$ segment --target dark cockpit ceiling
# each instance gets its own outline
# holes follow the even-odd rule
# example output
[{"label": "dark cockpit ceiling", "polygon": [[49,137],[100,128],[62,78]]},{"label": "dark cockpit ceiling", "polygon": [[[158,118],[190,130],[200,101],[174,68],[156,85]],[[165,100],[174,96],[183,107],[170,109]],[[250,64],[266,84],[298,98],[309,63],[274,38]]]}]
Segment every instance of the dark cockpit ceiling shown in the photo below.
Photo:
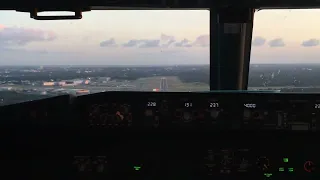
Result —
[{"label": "dark cockpit ceiling", "polygon": [[33,8],[37,8],[44,11],[49,11],[47,10],[56,11],[58,10],[63,11],[69,10],[74,10],[74,8],[81,9],[82,11],[111,9],[155,9],[153,8],[166,9],[168,8],[173,9],[193,9],[214,8],[237,7],[261,9],[288,8],[316,8],[320,7],[320,0],[299,0],[295,1],[289,0],[214,0],[216,1],[208,0],[194,0],[190,1],[180,0],[152,0],[154,1],[146,0],[75,0],[55,1],[33,0],[23,1],[25,0],[11,0],[1,4],[0,6],[0,10],[13,10],[29,12]]}]

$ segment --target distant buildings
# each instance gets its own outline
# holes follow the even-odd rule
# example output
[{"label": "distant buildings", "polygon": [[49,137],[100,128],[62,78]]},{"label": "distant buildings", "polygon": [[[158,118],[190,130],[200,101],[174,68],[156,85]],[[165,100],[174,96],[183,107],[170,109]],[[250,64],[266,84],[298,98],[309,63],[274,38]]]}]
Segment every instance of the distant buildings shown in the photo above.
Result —
[{"label": "distant buildings", "polygon": [[106,83],[110,81],[112,79],[109,77],[99,77],[99,79],[98,77],[96,81],[100,83]]},{"label": "distant buildings", "polygon": [[43,86],[54,86],[55,84],[55,82],[45,82],[44,81]]},{"label": "distant buildings", "polygon": [[81,84],[86,85],[90,83],[90,80],[66,80],[68,81],[52,82],[43,82],[43,86],[70,86],[83,85]]}]

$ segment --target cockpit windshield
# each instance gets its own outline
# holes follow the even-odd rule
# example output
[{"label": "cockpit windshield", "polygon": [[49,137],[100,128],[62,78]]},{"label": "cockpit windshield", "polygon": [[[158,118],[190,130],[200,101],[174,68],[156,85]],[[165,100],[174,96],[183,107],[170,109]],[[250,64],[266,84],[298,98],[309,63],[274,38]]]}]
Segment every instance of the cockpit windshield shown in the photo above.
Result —
[{"label": "cockpit windshield", "polygon": [[250,71],[249,80],[249,89],[254,90],[277,90],[283,92],[320,92],[320,83],[319,79],[320,65],[320,53],[320,48],[319,44],[320,34],[319,18],[320,13],[319,9],[284,9],[282,10],[262,10],[255,13],[252,42]]},{"label": "cockpit windshield", "polygon": [[209,21],[209,10],[150,10],[146,11],[132,10],[118,10],[116,11],[94,11],[83,13],[83,19],[79,20],[49,21],[38,21],[31,19],[29,13],[21,13],[14,11],[0,11],[0,105],[4,105],[45,98],[65,94],[80,95],[108,91],[209,91],[209,36],[210,32]]}]

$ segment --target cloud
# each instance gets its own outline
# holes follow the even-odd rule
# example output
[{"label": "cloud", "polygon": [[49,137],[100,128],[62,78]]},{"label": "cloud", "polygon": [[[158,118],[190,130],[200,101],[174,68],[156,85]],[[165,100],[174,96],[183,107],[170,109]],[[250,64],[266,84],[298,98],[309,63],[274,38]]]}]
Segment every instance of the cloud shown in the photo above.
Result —
[{"label": "cloud", "polygon": [[186,39],[181,40],[180,42],[176,42],[175,45],[177,47],[192,47],[192,44],[190,44],[190,41]]},{"label": "cloud", "polygon": [[137,47],[142,48],[146,48],[159,47],[160,45],[160,40],[141,40],[139,46]]},{"label": "cloud", "polygon": [[175,41],[176,43],[175,37],[170,35],[162,34],[161,33],[160,40],[160,46],[163,47],[170,47]]},{"label": "cloud", "polygon": [[117,45],[114,38],[110,38],[110,39],[103,41],[100,43],[100,47],[113,47],[117,46]]},{"label": "cloud", "polygon": [[141,40],[134,39],[130,40],[126,43],[121,46],[126,47],[134,47],[145,48],[160,47],[160,40],[151,40],[147,39]]},{"label": "cloud", "polygon": [[122,45],[122,47],[134,47],[143,48],[168,47],[174,46],[175,47],[190,47],[194,46],[207,47],[210,45],[210,36],[208,35],[204,35],[198,36],[194,42],[192,44],[188,39],[184,39],[180,41],[177,41],[174,36],[167,35],[162,33],[159,39],[132,39]]},{"label": "cloud", "polygon": [[210,46],[210,35],[202,35],[196,38],[196,39],[192,44],[193,46],[197,46],[206,47]]},{"label": "cloud", "polygon": [[252,46],[263,46],[265,44],[266,40],[265,38],[261,37],[257,36],[259,37],[255,37],[252,41]]},{"label": "cloud", "polygon": [[169,41],[165,44],[161,45],[164,47],[168,47],[173,44],[176,40],[171,40]]},{"label": "cloud", "polygon": [[175,42],[175,37],[173,36],[162,34],[161,35],[159,39],[134,39],[130,40],[122,45],[124,47],[131,47],[146,48],[163,47],[168,47]]},{"label": "cloud", "polygon": [[26,28],[16,27],[8,27],[1,25],[0,26],[0,45],[5,46],[11,46],[9,45],[18,46],[23,46],[28,44],[32,42],[36,42],[51,41],[56,40],[57,36],[54,32],[45,30],[37,29]]},{"label": "cloud", "polygon": [[284,47],[285,45],[285,44],[282,38],[277,38],[275,39],[274,39],[270,41],[268,42],[270,43],[268,43],[270,47]]},{"label": "cloud", "polygon": [[308,47],[318,46],[319,45],[319,41],[320,40],[316,39],[312,38],[314,39],[310,39],[302,42],[301,46]]},{"label": "cloud", "polygon": [[174,38],[176,37],[168,35],[164,34],[161,34],[160,40],[163,41],[168,42],[176,39]]},{"label": "cloud", "polygon": [[134,39],[130,40],[126,43],[125,43],[121,46],[126,47],[133,47],[138,46],[138,45],[140,41],[141,40],[137,40]]}]

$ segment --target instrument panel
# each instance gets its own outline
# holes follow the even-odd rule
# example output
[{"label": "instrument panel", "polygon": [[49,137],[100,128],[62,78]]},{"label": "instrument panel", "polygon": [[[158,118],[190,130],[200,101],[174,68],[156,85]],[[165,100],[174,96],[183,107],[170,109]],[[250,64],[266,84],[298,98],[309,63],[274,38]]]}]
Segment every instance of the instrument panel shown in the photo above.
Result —
[{"label": "instrument panel", "polygon": [[31,172],[43,172],[43,178],[48,178],[54,175],[58,179],[67,177],[78,180],[87,179],[97,180],[102,179],[173,179],[226,179],[253,178],[258,180],[303,179],[310,180],[320,178],[320,164],[319,147],[315,141],[319,136],[313,133],[274,132],[264,133],[233,132],[201,133],[180,132],[170,133],[114,133],[110,135],[103,135],[96,131],[86,134],[77,134],[74,139],[64,140],[46,145],[38,143],[36,152],[30,150],[31,161],[33,165]]},{"label": "instrument panel", "polygon": [[89,126],[95,127],[93,126],[110,127],[127,127],[131,125],[132,121],[131,106],[127,104],[121,104],[114,102],[112,103],[108,102],[110,103],[92,105],[89,110],[89,116],[88,120],[89,122]]},{"label": "instrument panel", "polygon": [[[252,178],[260,180],[297,179],[320,179],[319,156],[320,149],[317,142],[320,137],[317,131],[320,127],[320,98],[314,94],[227,93],[202,93],[138,92],[106,92],[76,97],[72,102],[68,96],[42,100],[13,106],[0,108],[0,113],[13,114],[15,118],[7,127],[3,120],[3,127],[14,128],[5,137],[1,158],[4,163],[8,163],[7,170],[15,168],[16,164],[23,163],[23,167],[40,179],[74,179],[78,180],[91,179],[95,180],[106,179],[187,179],[227,179]],[[46,113],[46,117],[34,118],[25,115],[30,109]],[[14,110],[21,112],[19,116]]]},{"label": "instrument panel", "polygon": [[240,93],[183,93],[139,92],[109,92],[78,97],[75,103],[76,108],[83,127],[98,128],[106,128],[113,129],[117,128],[146,129],[176,128],[195,129],[237,130],[241,129],[248,130],[283,130],[306,131],[315,131],[320,128],[320,96],[317,100],[318,95],[310,94]]}]

